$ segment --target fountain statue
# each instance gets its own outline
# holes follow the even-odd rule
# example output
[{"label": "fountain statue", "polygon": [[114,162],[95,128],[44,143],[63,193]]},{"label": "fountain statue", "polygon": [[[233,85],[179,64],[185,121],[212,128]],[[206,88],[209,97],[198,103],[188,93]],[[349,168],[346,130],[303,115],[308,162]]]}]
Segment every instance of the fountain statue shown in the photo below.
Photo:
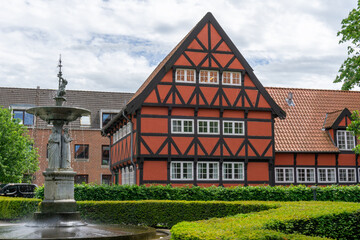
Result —
[{"label": "fountain statue", "polygon": [[59,79],[59,85],[55,98],[55,106],[44,106],[31,108],[26,111],[53,125],[48,142],[48,168],[42,173],[45,177],[44,192],[44,199],[40,206],[40,212],[35,212],[33,221],[22,225],[4,227],[0,227],[0,239],[102,239],[151,239],[155,234],[155,229],[143,227],[116,225],[89,225],[82,221],[81,222],[80,213],[76,211],[76,202],[74,198],[74,177],[76,174],[71,167],[71,156],[70,145],[72,140],[68,128],[63,129],[64,126],[82,116],[90,115],[90,111],[82,108],[62,106],[66,99],[66,92],[65,88],[68,82],[62,77],[61,64],[61,58],[60,56],[58,77]]}]

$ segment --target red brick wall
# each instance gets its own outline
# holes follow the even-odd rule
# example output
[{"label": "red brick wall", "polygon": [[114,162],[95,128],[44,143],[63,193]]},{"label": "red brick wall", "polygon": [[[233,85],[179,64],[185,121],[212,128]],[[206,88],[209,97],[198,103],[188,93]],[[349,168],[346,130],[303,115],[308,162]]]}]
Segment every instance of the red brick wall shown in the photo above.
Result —
[{"label": "red brick wall", "polygon": [[[72,161],[71,165],[74,170],[78,174],[87,174],[88,176],[89,183],[101,184],[101,175],[104,174],[108,175],[112,173],[110,173],[109,167],[101,166],[102,150],[102,145],[109,145],[109,138],[101,136],[100,130],[90,130],[85,128],[82,130],[74,130],[70,129],[70,135],[73,140],[71,144],[71,151]],[[31,137],[33,137],[35,141],[35,145],[34,146],[38,148],[40,157],[39,158],[40,170],[36,172],[35,177],[34,183],[41,186],[44,182],[44,178],[42,172],[47,168],[48,162],[46,158],[48,137],[52,130],[48,129],[30,129],[29,133]],[[79,161],[74,159],[74,150],[75,144],[89,144],[89,159],[86,161]]]}]

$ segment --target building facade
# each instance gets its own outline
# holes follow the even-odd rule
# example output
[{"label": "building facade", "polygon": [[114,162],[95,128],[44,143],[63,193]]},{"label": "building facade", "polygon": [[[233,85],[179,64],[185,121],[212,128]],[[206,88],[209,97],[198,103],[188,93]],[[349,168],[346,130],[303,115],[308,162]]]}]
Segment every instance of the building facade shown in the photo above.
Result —
[{"label": "building facade", "polygon": [[[91,110],[91,116],[82,118],[64,127],[69,128],[71,137],[73,140],[71,144],[72,158],[72,167],[77,173],[75,180],[76,183],[95,183],[99,184],[103,183],[107,184],[112,182],[109,166],[110,160],[109,151],[110,139],[101,136],[101,128],[117,113],[122,109],[133,94],[127,93],[100,92],[90,91],[79,91],[67,90],[67,102],[63,105],[85,108]],[[48,165],[47,154],[47,144],[52,126],[38,118],[30,114],[26,113],[26,109],[36,106],[46,106],[55,104],[53,98],[56,94],[56,90],[44,89],[8,88],[2,87],[0,90],[0,106],[11,109],[14,117],[20,119],[22,124],[28,127],[29,134],[34,140],[34,147],[38,148],[40,169],[33,177],[33,184],[41,185],[45,182],[42,173]]]},{"label": "building facade", "polygon": [[194,185],[203,186],[224,186],[265,184],[272,185],[304,184],[308,185],[345,184],[356,184],[359,180],[358,156],[350,150],[356,145],[356,138],[346,128],[350,121],[351,111],[358,109],[355,99],[360,98],[360,92],[279,88],[264,88],[247,62],[212,15],[208,13],[170,53],[155,69],[126,105],[103,129],[103,135],[111,138],[111,169],[115,176],[114,180],[115,184],[170,184],[174,186]]}]

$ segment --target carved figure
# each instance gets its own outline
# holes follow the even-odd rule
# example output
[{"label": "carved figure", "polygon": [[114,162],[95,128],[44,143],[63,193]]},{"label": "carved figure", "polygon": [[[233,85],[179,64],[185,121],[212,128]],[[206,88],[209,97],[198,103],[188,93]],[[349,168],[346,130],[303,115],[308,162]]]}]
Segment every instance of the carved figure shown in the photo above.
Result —
[{"label": "carved figure", "polygon": [[62,155],[61,168],[71,168],[71,147],[70,147],[72,139],[71,139],[68,128],[64,128],[64,133],[62,137]]},{"label": "carved figure", "polygon": [[48,144],[48,155],[49,161],[48,168],[52,169],[59,168],[60,168],[61,156],[61,135],[58,129],[54,126],[52,129],[52,133],[49,137]]},{"label": "carved figure", "polygon": [[63,97],[66,93],[66,92],[65,88],[68,82],[66,79],[62,78],[60,74],[59,75],[59,88],[57,92],[57,97]]}]

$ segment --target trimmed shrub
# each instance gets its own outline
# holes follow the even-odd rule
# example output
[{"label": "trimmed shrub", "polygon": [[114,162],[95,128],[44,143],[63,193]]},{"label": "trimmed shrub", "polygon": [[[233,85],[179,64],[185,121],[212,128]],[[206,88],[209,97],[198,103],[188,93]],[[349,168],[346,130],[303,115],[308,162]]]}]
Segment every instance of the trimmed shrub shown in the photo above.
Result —
[{"label": "trimmed shrub", "polygon": [[40,199],[18,198],[4,197],[0,197],[0,219],[3,220],[13,220],[25,218],[31,216],[37,209],[40,202]]},{"label": "trimmed shrub", "polygon": [[213,201],[209,202],[199,201],[162,201],[147,200],[145,201],[103,201],[99,202],[87,201],[77,202],[78,210],[81,214],[83,219],[91,222],[106,223],[129,224],[155,226],[170,227],[177,223],[184,221],[193,221],[212,218],[218,218],[235,215],[241,213],[257,212],[277,207],[277,204],[272,203],[250,202],[223,202]]},{"label": "trimmed shrub", "polygon": [[[206,188],[193,186],[183,187],[171,187],[170,185],[164,186],[159,185],[146,187],[142,186],[116,185],[112,186],[106,185],[75,185],[75,199],[78,201],[112,201],[119,200],[123,201],[138,200],[176,200],[199,201],[210,201],[214,200],[223,201],[247,201],[251,200],[266,201],[313,201],[313,190],[302,185],[296,186],[250,186],[244,187],[240,186],[227,188],[221,187],[210,187]],[[360,188],[358,185],[354,186],[334,186],[321,187],[317,189],[317,200],[322,201],[333,201],[360,202]],[[36,194],[36,198],[43,198],[44,194],[43,187],[38,187]]]},{"label": "trimmed shrub", "polygon": [[275,209],[271,209],[257,213],[241,214],[235,216],[218,219],[213,219],[194,222],[184,222],[177,224],[171,229],[172,239],[190,240],[233,239],[322,239],[326,238],[343,239],[360,239],[358,227],[360,223],[360,204],[354,203],[320,202],[289,202],[285,203],[280,203],[280,207]]}]

